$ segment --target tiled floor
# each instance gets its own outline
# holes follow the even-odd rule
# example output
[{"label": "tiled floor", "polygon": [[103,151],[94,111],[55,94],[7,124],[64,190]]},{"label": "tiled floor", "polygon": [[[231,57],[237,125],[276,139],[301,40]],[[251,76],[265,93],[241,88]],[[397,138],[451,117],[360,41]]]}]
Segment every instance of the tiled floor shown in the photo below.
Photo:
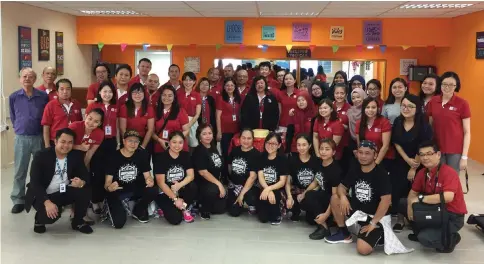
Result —
[{"label": "tiled floor", "polygon": [[[463,238],[457,249],[451,254],[438,254],[406,239],[408,230],[398,236],[407,247],[413,247],[417,250],[411,254],[386,256],[380,247],[375,254],[366,257],[358,256],[355,250],[355,243],[348,245],[330,245],[320,241],[312,241],[308,239],[308,234],[313,231],[313,227],[309,227],[304,223],[293,223],[286,220],[279,227],[259,223],[254,217],[244,216],[237,219],[225,215],[212,217],[212,220],[204,221],[197,217],[195,223],[172,227],[162,219],[153,219],[149,224],[141,224],[130,219],[123,230],[115,230],[106,224],[97,223],[94,227],[95,232],[89,236],[74,232],[70,229],[67,213],[56,224],[47,227],[47,233],[40,235],[33,232],[33,213],[14,215],[10,214],[11,204],[9,197],[12,181],[12,169],[4,169],[1,176],[1,216],[1,263],[12,264],[44,263],[95,264],[103,264],[120,263],[124,264],[145,263],[152,261],[159,263],[206,263],[215,264],[224,263],[228,264],[313,263],[350,263],[354,261],[361,263],[384,263],[388,264],[407,263],[484,263],[484,235],[471,226],[465,226],[461,232]],[[484,197],[482,193],[484,186],[484,165],[470,163],[470,193],[465,196],[470,213],[484,213]]]}]

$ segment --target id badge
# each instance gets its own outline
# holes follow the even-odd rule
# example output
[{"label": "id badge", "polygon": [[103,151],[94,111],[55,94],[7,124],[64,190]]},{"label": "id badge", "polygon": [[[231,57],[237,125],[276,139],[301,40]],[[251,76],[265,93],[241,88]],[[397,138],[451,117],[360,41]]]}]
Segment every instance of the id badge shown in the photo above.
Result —
[{"label": "id badge", "polygon": [[108,126],[105,126],[105,135],[109,136],[112,135],[112,127],[110,125],[106,125]]},{"label": "id badge", "polygon": [[163,139],[168,139],[169,134],[168,130],[163,130],[163,134],[162,135]]},{"label": "id badge", "polygon": [[260,119],[262,119],[263,113],[264,112],[260,112]]},{"label": "id badge", "polygon": [[236,121],[237,120],[236,115],[232,115],[233,122],[234,121]]},{"label": "id badge", "polygon": [[63,183],[61,184],[60,185],[60,193],[65,193],[66,191],[66,185],[67,184]]}]

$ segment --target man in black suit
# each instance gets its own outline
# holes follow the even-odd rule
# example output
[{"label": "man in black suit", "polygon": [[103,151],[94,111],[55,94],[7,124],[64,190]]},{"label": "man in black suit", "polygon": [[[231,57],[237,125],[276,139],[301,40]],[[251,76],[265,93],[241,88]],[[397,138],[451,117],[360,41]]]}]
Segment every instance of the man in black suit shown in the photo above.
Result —
[{"label": "man in black suit", "polygon": [[34,157],[31,167],[30,176],[30,183],[27,185],[28,189],[26,196],[26,211],[29,212],[32,205],[36,210],[35,219],[34,232],[43,234],[46,230],[45,224],[52,224],[60,218],[61,214],[61,207],[71,204],[75,205],[74,217],[71,224],[72,228],[82,233],[89,234],[93,232],[92,228],[84,222],[83,218],[86,214],[91,196],[91,190],[87,187],[89,176],[88,171],[84,164],[84,160],[83,155],[80,151],[72,150],[75,137],[75,132],[68,128],[64,128],[56,131],[55,147],[51,147],[38,152]]}]

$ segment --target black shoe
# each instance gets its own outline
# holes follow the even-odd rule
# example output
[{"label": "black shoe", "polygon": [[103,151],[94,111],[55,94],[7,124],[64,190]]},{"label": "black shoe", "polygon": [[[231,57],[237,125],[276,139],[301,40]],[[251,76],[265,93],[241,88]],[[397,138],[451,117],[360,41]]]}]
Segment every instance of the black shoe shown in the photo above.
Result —
[{"label": "black shoe", "polygon": [[144,211],[146,212],[137,213],[133,212],[132,217],[137,220],[141,223],[148,223],[149,221],[149,216],[146,210]]},{"label": "black shoe", "polygon": [[460,234],[456,234],[455,241],[455,243],[451,248],[447,249],[438,249],[437,247],[436,251],[440,253],[452,253],[457,245],[458,244],[460,243],[461,239],[461,238]]},{"label": "black shoe", "polygon": [[200,212],[200,217],[205,220],[210,220],[211,216],[210,218],[210,213],[206,212]]},{"label": "black shoe", "polygon": [[411,241],[418,242],[418,238],[416,234],[412,233],[408,235],[408,239]]},{"label": "black shoe", "polygon": [[13,214],[18,214],[20,213],[25,209],[24,204],[16,204],[12,207],[11,212]]},{"label": "black shoe", "polygon": [[405,227],[405,224],[397,223],[393,226],[393,230],[395,233],[399,233],[402,232],[404,227]]},{"label": "black shoe", "polygon": [[34,228],[34,232],[37,233],[41,234],[46,232],[46,228],[44,224],[40,224],[36,221],[35,220]]},{"label": "black shoe", "polygon": [[299,222],[300,218],[300,214],[293,214],[292,216],[291,214],[290,220],[293,222]]},{"label": "black shoe", "polygon": [[89,234],[93,233],[93,229],[90,226],[90,225],[83,223],[85,224],[80,225],[76,226],[78,225],[71,224],[72,229],[80,232],[84,234]]},{"label": "black shoe", "polygon": [[309,238],[313,240],[321,240],[325,238],[325,237],[330,235],[330,234],[329,230],[322,226],[318,226],[318,227],[313,233],[309,235]]}]

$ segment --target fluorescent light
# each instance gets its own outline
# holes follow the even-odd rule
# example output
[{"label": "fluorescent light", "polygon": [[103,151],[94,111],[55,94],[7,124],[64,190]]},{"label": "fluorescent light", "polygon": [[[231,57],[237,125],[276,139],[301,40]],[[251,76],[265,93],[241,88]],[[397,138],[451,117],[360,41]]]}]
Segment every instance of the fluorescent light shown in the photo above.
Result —
[{"label": "fluorescent light", "polygon": [[261,49],[263,48],[263,45],[258,45],[257,47]]},{"label": "fluorescent light", "polygon": [[296,17],[314,17],[319,15],[319,12],[277,12],[260,12],[260,16],[271,17],[285,17],[289,16]]},{"label": "fluorescent light", "polygon": [[368,48],[366,49],[374,49],[374,46],[370,45],[366,47]]},{"label": "fluorescent light", "polygon": [[81,13],[89,15],[121,15],[119,16],[127,15],[125,16],[134,15],[139,15],[139,13],[134,11],[128,10],[79,10]]},{"label": "fluorescent light", "polygon": [[473,5],[474,4],[467,3],[469,4],[464,4],[456,3],[454,4],[407,4],[400,6],[400,8],[411,9],[441,9],[439,8],[448,9],[446,8],[452,9],[456,9],[469,7]]}]

